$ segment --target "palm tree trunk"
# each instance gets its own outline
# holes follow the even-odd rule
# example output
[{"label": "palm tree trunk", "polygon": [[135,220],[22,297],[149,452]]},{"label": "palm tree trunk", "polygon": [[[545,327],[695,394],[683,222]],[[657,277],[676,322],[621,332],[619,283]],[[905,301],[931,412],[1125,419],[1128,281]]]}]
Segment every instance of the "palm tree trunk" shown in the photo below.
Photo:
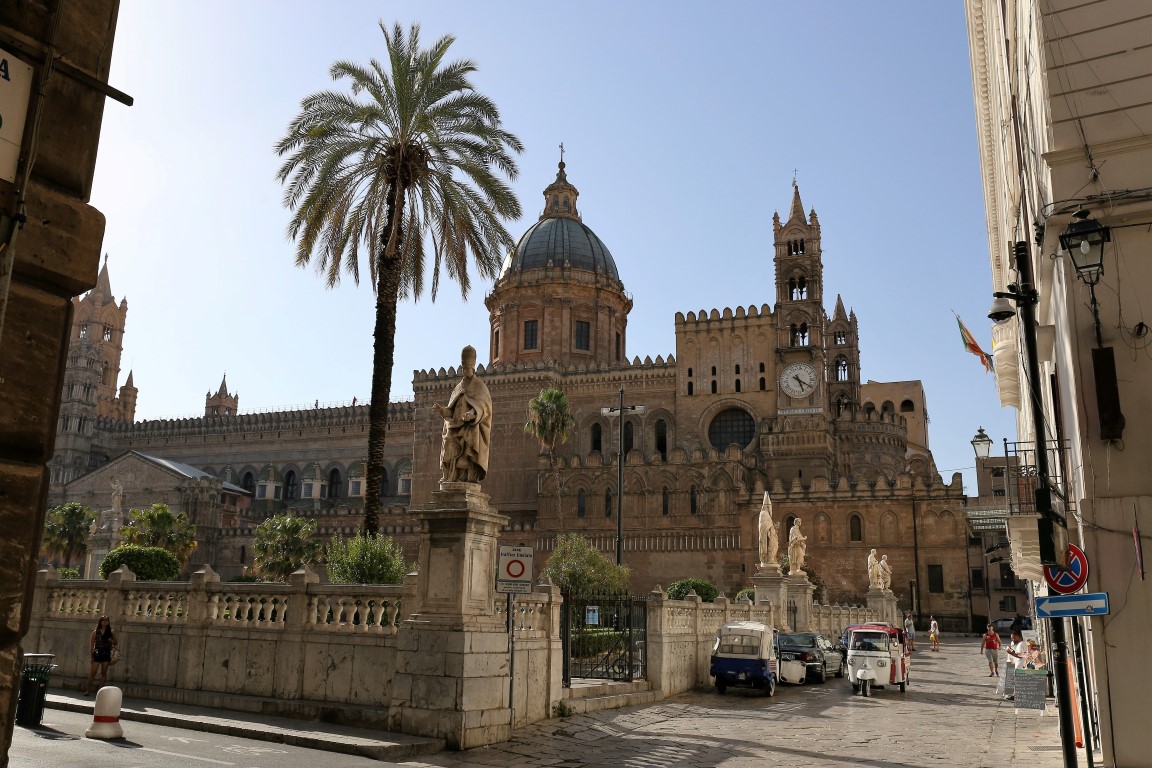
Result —
[{"label": "palm tree trunk", "polygon": [[368,455],[366,461],[366,474],[363,529],[364,535],[373,536],[378,533],[383,457],[388,424],[391,380],[394,360],[397,309],[402,269],[402,260],[399,255],[387,256],[388,246],[392,245],[393,254],[399,254],[402,241],[403,189],[398,189],[395,196],[390,195],[388,219],[391,223],[382,237],[386,252],[380,259],[377,272],[373,367],[369,416]]}]

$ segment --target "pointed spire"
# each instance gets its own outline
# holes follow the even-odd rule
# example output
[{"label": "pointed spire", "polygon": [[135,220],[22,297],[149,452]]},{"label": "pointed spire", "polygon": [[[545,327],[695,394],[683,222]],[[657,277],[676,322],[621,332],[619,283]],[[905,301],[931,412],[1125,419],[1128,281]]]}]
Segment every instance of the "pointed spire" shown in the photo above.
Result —
[{"label": "pointed spire", "polygon": [[579,195],[578,190],[568,182],[565,171],[566,163],[562,160],[564,149],[561,143],[561,159],[558,164],[558,170],[555,181],[544,190],[545,206],[540,218],[568,218],[582,221],[581,217],[576,206],[576,201]]},{"label": "pointed spire", "polygon": [[103,264],[99,273],[98,280],[92,294],[105,299],[99,303],[102,305],[108,303],[113,299],[108,272],[108,255],[106,252]]},{"label": "pointed spire", "polygon": [[227,396],[228,392],[226,380],[226,372],[222,379],[220,387],[217,394]]},{"label": "pointed spire", "polygon": [[838,293],[833,317],[836,319],[847,319],[847,315],[844,304],[840,295]]},{"label": "pointed spire", "polygon": [[793,184],[794,192],[789,215],[787,224],[797,221],[803,225],[805,222],[804,207],[801,200],[798,185],[793,178]]},{"label": "pointed spire", "polygon": [[128,388],[134,388],[134,381],[133,372],[131,369],[126,380],[124,386]]}]

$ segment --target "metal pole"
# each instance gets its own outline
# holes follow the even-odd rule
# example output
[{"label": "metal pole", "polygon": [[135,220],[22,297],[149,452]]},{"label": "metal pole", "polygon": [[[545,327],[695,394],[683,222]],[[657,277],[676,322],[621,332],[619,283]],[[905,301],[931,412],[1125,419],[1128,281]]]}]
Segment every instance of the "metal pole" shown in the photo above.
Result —
[{"label": "metal pole", "polygon": [[617,524],[616,551],[616,565],[622,565],[622,553],[623,545],[622,522],[624,487],[624,429],[625,407],[624,402],[625,392],[623,384],[619,391],[620,398],[619,409],[619,442],[618,465]]},{"label": "metal pole", "polygon": [[[1055,528],[1058,524],[1053,512],[1041,389],[1037,339],[1036,305],[1039,299],[1032,282],[1032,274],[1027,241],[1016,242],[1015,252],[1019,283],[1016,300],[1024,332],[1028,385],[1036,453],[1037,485],[1035,491],[1036,510],[1039,515],[1038,528],[1042,561],[1053,562],[1058,554],[1044,551],[1053,549]],[[1071,686],[1065,666],[1068,662],[1066,635],[1063,619],[1049,619],[1052,642],[1052,658],[1056,681],[1061,742],[1065,768],[1076,768],[1078,764],[1071,706]],[[1051,554],[1052,560],[1045,559],[1044,554]]]}]

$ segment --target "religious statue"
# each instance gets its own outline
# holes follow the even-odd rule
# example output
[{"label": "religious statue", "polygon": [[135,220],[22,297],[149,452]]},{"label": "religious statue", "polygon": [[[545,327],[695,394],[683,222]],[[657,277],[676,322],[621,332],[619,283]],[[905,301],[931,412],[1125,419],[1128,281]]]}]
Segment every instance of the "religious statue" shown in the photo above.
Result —
[{"label": "religious statue", "polygon": [[111,480],[111,489],[112,511],[117,515],[121,514],[124,490],[117,477]]},{"label": "religious statue", "polygon": [[888,560],[888,555],[883,555],[877,567],[878,578],[877,585],[880,589],[886,590],[890,589],[892,577],[892,570]]},{"label": "religious statue", "polygon": [[876,549],[871,549],[867,559],[867,574],[870,589],[879,587],[879,575],[878,571],[879,561]]},{"label": "religious statue", "polygon": [[778,565],[778,553],[779,545],[777,528],[772,519],[772,506],[769,493],[765,490],[758,521],[760,566],[763,568]]},{"label": "religious statue", "polygon": [[475,375],[476,349],[466,345],[461,354],[462,378],[453,391],[446,407],[434,403],[432,407],[444,420],[441,459],[442,475],[441,482],[464,482],[479,483],[486,477],[489,458],[492,417],[492,401],[487,386]]},{"label": "religious statue", "polygon": [[807,537],[802,534],[801,529],[801,520],[796,518],[790,530],[788,542],[789,564],[789,575],[798,574],[803,574],[802,568],[806,554],[806,541]]}]

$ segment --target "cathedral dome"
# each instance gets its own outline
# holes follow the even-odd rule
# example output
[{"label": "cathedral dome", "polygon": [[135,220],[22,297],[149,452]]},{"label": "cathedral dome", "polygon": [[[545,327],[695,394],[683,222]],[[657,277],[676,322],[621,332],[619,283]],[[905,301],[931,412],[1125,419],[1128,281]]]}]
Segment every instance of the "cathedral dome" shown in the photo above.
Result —
[{"label": "cathedral dome", "polygon": [[555,181],[544,190],[545,209],[539,220],[525,232],[503,263],[500,274],[501,279],[513,273],[550,267],[578,269],[605,275],[616,281],[620,280],[615,262],[609,250],[595,233],[583,223],[576,207],[578,190],[566,180],[565,163],[561,160]]},{"label": "cathedral dome", "polygon": [[615,280],[620,280],[614,259],[608,249],[596,234],[580,221],[566,217],[543,218],[527,230],[506,258],[501,270],[501,278],[513,272],[544,268],[552,266],[579,269],[604,274]]}]

